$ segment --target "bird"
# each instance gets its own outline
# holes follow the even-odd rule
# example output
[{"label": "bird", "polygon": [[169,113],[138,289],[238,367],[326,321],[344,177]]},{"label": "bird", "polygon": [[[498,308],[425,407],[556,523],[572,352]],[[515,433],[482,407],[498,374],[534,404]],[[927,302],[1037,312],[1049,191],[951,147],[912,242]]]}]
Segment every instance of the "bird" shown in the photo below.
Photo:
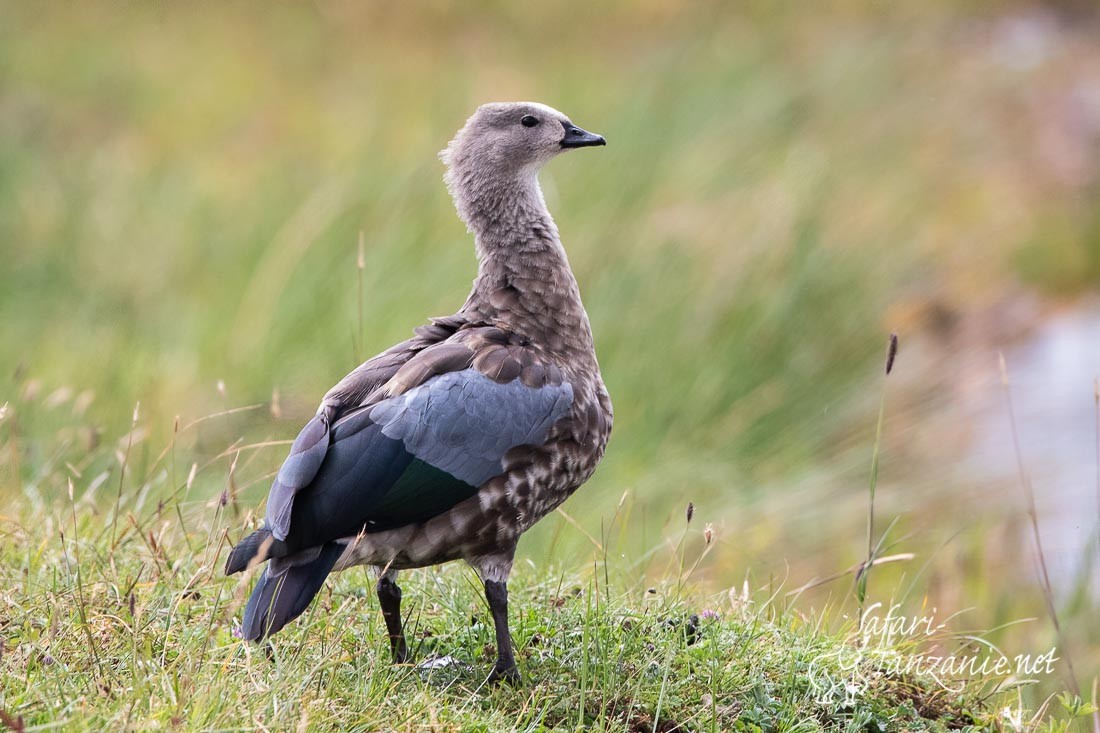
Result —
[{"label": "bird", "polygon": [[474,239],[478,270],[465,304],[451,316],[432,318],[409,338],[360,365],[330,389],[296,439],[270,487],[262,526],[233,546],[224,568],[227,576],[266,563],[245,608],[239,636],[261,643],[305,611],[329,574],[358,565],[372,566],[377,576],[376,592],[395,664],[411,661],[400,608],[397,572],[464,559],[479,575],[495,629],[497,656],[488,681],[520,683],[508,622],[508,581],[520,536],[584,485],[603,458],[613,423],[613,407],[599,368],[591,326],[556,225],[548,209],[537,177],[541,167],[563,152],[607,144],[603,137],[578,127],[564,114],[538,102],[487,103],[477,108],[439,156],[445,166],[444,180],[458,213]]}]

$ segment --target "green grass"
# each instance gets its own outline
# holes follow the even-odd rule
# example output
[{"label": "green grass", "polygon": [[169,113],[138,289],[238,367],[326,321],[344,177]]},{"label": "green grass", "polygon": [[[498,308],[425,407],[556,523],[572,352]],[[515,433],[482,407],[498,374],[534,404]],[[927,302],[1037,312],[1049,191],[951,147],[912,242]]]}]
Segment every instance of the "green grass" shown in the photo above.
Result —
[{"label": "green grass", "polygon": [[5,657],[5,709],[22,716],[29,727],[46,724],[85,729],[328,729],[351,730],[712,730],[941,730],[992,716],[968,712],[968,702],[938,690],[931,681],[883,678],[846,701],[847,672],[834,660],[838,641],[788,619],[772,619],[750,608],[724,611],[721,620],[704,622],[690,647],[683,627],[692,607],[655,596],[648,602],[618,592],[607,602],[590,583],[574,588],[573,578],[546,578],[546,569],[523,572],[512,593],[514,634],[525,681],[519,689],[486,687],[483,680],[492,661],[492,627],[474,580],[456,568],[419,574],[404,588],[419,659],[435,653],[459,660],[454,667],[430,671],[389,665],[385,637],[365,573],[350,573],[319,599],[305,623],[296,624],[276,642],[271,656],[231,637],[228,617],[235,605],[232,584],[208,580],[202,567],[187,563],[176,570],[199,576],[192,585],[178,585],[154,574],[136,584],[132,616],[124,592],[137,568],[124,566],[121,590],[110,576],[90,578],[86,603],[98,609],[88,620],[90,642],[75,604],[62,600],[74,593],[70,580],[36,572],[29,582],[44,585],[37,594],[50,607],[28,608],[11,621],[26,639]]},{"label": "green grass", "polygon": [[[516,689],[483,684],[494,657],[492,626],[478,579],[471,569],[455,565],[403,574],[405,626],[416,662],[450,656],[455,664],[434,670],[392,665],[370,573],[352,569],[332,578],[302,618],[275,637],[270,653],[233,637],[252,581],[248,576],[225,578],[221,571],[229,543],[254,521],[254,511],[239,502],[238,489],[266,477],[248,456],[284,447],[232,443],[222,451],[206,442],[240,412],[179,426],[170,444],[152,450],[139,415],[133,431],[95,446],[81,444],[81,431],[63,427],[51,443],[21,439],[23,427],[57,418],[48,407],[22,404],[19,412],[6,411],[4,451],[31,477],[14,514],[0,515],[0,713],[13,729],[358,730],[860,731],[1012,730],[1012,716],[1039,717],[1020,702],[1018,684],[1001,676],[953,677],[890,669],[883,653],[920,654],[924,643],[969,646],[968,638],[898,639],[869,653],[855,625],[830,609],[811,616],[779,594],[744,586],[709,592],[694,576],[715,542],[712,527],[682,515],[638,558],[622,554],[631,517],[624,501],[592,542],[592,563],[587,570],[568,570],[551,560],[522,560],[513,574],[509,609],[524,684]],[[1064,731],[1071,714],[1088,712],[1074,703],[1036,730]],[[557,539],[578,531],[564,515],[546,518]]]},{"label": "green grass", "polygon": [[[526,683],[517,689],[486,686],[483,681],[494,657],[492,625],[473,571],[455,566],[406,574],[404,611],[415,659],[450,656],[457,665],[432,671],[390,666],[385,634],[366,570],[347,571],[328,584],[303,618],[275,638],[271,654],[232,637],[250,582],[221,576],[226,530],[233,531],[232,505],[144,501],[125,480],[119,512],[98,510],[82,497],[26,507],[25,515],[0,519],[0,641],[0,706],[10,726],[97,730],[194,729],[473,730],[713,730],[942,730],[996,719],[977,684],[963,694],[947,693],[929,678],[876,674],[872,663],[846,668],[855,653],[842,634],[825,633],[816,623],[731,592],[711,598],[674,583],[647,588],[616,567],[579,575],[527,562],[517,568],[511,594],[511,624]],[[210,478],[199,473],[196,487]]]}]

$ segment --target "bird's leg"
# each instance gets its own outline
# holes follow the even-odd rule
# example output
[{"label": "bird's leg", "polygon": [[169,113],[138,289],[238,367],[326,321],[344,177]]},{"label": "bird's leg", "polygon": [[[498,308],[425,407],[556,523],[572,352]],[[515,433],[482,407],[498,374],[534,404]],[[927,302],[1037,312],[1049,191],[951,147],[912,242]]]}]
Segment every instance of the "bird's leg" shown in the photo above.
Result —
[{"label": "bird's leg", "polygon": [[376,588],[378,598],[387,629],[391,647],[392,658],[395,664],[401,664],[407,662],[409,657],[406,641],[403,630],[400,606],[402,594],[400,588],[394,581],[391,574],[387,573],[379,578]]},{"label": "bird's leg", "polygon": [[506,583],[490,580],[485,580],[485,593],[495,626],[496,635],[497,659],[489,678],[490,682],[504,681],[513,684],[520,683],[520,677],[516,664],[513,651],[508,622],[508,595]]}]

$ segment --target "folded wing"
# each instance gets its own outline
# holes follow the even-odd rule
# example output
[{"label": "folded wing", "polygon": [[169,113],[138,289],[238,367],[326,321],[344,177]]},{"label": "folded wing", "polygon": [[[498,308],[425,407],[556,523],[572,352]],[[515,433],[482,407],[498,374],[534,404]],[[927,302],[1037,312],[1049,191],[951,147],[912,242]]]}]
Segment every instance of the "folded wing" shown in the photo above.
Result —
[{"label": "folded wing", "polygon": [[505,454],[515,446],[543,444],[553,424],[567,414],[573,399],[572,387],[564,381],[531,387],[518,378],[501,383],[472,367],[431,377],[415,388],[353,411],[328,425],[324,414],[318,415],[300,434],[274,485],[268,508],[268,530],[292,552],[363,532],[377,531],[432,518],[473,495],[487,481],[503,472]]}]

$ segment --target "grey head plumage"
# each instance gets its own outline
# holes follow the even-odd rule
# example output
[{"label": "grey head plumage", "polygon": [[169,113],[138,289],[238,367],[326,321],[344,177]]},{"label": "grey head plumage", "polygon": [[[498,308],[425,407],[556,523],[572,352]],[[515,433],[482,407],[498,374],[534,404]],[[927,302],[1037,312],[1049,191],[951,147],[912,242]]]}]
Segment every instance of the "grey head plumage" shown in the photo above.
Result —
[{"label": "grey head plumage", "polygon": [[[546,105],[530,102],[487,103],[479,107],[440,154],[441,159],[447,167],[445,181],[461,217],[475,234],[487,212],[516,198],[538,197],[533,203],[541,203],[541,195],[536,179],[539,170],[554,157],[568,150],[607,144],[602,136],[587,132],[573,123],[566,115]],[[512,212],[498,211],[502,219]]]}]

